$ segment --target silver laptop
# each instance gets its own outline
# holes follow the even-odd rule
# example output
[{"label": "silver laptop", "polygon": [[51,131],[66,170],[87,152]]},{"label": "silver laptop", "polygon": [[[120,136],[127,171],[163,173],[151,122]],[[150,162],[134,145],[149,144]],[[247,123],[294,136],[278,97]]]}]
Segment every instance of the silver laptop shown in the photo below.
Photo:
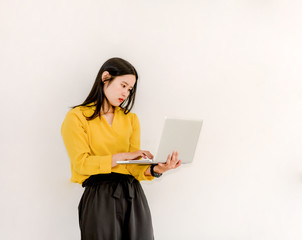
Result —
[{"label": "silver laptop", "polygon": [[184,119],[170,118],[166,117],[157,153],[153,159],[130,160],[122,161],[117,161],[117,164],[150,164],[165,163],[168,155],[174,151],[178,151],[179,156],[178,157],[179,160],[182,160],[182,164],[191,163],[193,160],[201,129],[203,121],[201,120],[192,120]]}]

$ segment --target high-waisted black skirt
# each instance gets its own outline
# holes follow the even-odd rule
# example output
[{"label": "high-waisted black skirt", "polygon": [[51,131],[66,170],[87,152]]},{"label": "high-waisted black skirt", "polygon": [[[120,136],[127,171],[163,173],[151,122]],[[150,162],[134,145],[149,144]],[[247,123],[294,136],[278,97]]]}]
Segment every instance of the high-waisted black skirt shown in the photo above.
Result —
[{"label": "high-waisted black skirt", "polygon": [[140,184],[133,176],[129,175],[114,173],[109,174],[102,174],[90,176],[83,184],[85,189],[79,204],[79,221],[82,240],[154,240],[153,233],[152,221],[150,212],[146,197]]}]

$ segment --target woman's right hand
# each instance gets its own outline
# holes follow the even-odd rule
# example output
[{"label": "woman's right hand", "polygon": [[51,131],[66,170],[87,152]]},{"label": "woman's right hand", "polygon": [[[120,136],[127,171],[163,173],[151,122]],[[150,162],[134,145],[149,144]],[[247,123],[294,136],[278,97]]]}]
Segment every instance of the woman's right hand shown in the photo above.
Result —
[{"label": "woman's right hand", "polygon": [[112,157],[112,167],[118,166],[117,165],[117,161],[133,160],[137,160],[141,158],[147,159],[145,158],[153,159],[154,156],[148,151],[144,150],[137,150],[139,151],[129,152],[113,154]]},{"label": "woman's right hand", "polygon": [[126,153],[126,160],[137,160],[141,158],[147,159],[145,158],[153,159],[154,156],[148,151],[144,150],[137,150],[139,151],[131,152]]}]

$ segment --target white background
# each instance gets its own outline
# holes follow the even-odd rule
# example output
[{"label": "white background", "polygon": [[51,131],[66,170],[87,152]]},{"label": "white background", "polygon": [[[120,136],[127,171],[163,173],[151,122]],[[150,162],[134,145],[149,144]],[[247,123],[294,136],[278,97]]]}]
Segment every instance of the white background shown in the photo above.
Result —
[{"label": "white background", "polygon": [[0,239],[18,239],[71,240],[80,239],[78,223],[77,206],[83,190],[81,186],[70,182],[70,169],[69,160],[60,133],[61,124],[70,106],[82,103],[89,93],[99,68],[108,58],[116,56],[124,58],[135,66],[140,76],[135,111],[139,116],[142,132],[142,148],[155,151],[165,115],[205,119],[194,163],[166,173],[164,177],[151,182],[142,182],[152,213],[156,240],[176,239],[229,240],[302,240],[302,81],[301,62],[302,52],[302,27],[301,2],[284,0],[236,0],[129,1],[32,0],[25,1],[1,0],[0,5],[0,48],[1,100]]}]

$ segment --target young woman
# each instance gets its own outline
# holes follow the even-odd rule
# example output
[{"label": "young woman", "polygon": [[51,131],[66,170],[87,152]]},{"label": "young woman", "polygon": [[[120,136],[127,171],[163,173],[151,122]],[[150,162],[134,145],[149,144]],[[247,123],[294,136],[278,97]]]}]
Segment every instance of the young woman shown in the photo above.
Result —
[{"label": "young woman", "polygon": [[152,154],[148,151],[140,149],[140,125],[136,114],[130,112],[134,103],[137,86],[138,75],[134,67],[128,62],[120,58],[111,58],[104,63],[100,70],[90,93],[83,104],[75,106],[67,113],[61,128],[61,132],[71,163],[71,181],[81,184],[85,189],[80,201],[78,209],[79,213],[79,222],[82,240],[117,240],[121,239],[142,240],[149,240],[154,239],[150,210],[143,190],[140,184],[140,180],[152,180],[156,177],[160,177],[165,171],[179,167],[181,162],[176,151],[169,155],[165,164],[152,165],[124,164],[118,166],[117,161],[145,158],[153,158]]}]

